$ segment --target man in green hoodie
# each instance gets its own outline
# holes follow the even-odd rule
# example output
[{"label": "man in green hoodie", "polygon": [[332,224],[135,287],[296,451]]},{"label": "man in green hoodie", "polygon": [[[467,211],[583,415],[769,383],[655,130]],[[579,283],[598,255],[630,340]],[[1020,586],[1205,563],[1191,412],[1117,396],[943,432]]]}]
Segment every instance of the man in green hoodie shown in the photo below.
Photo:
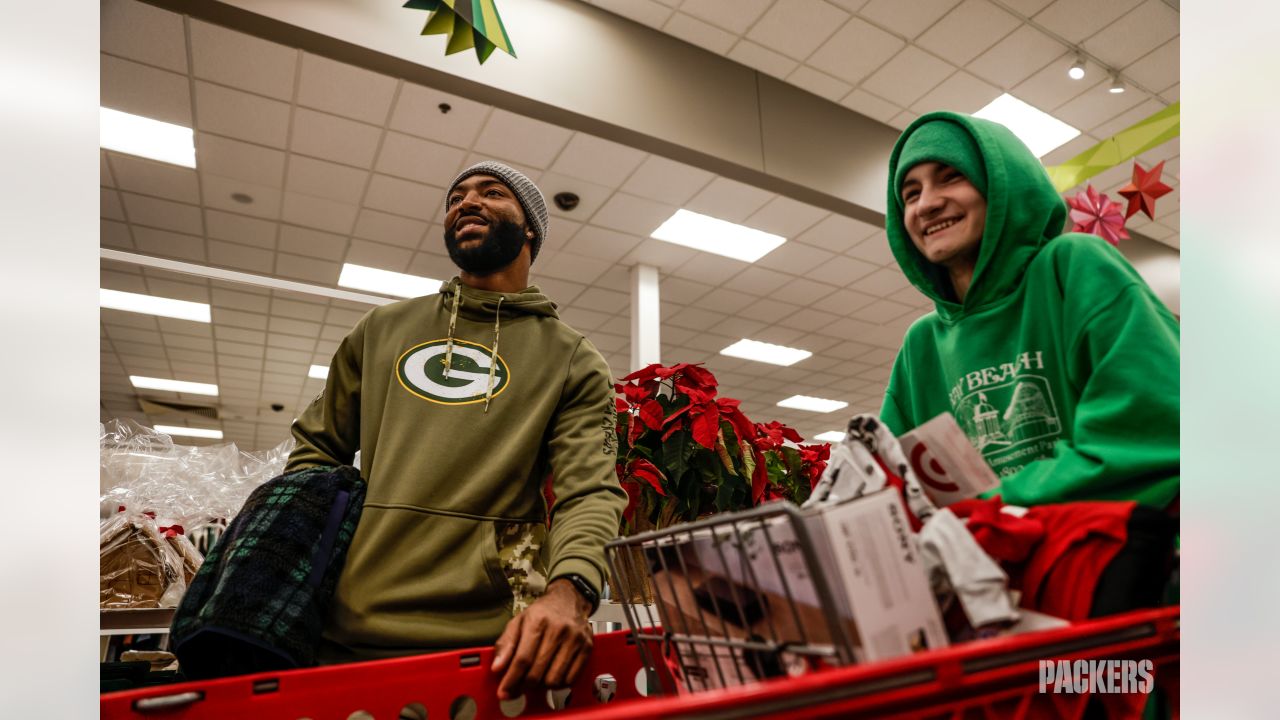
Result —
[{"label": "man in green hoodie", "polygon": [[1177,500],[1179,481],[1179,327],[1175,318],[1116,249],[1096,236],[1063,232],[1067,210],[1037,158],[1003,125],[955,113],[934,112],[913,121],[898,140],[890,158],[886,229],[894,255],[908,280],[935,303],[935,310],[910,326],[894,365],[880,417],[898,435],[944,412],[950,412],[1002,480],[998,492],[1006,503],[1025,505],[1092,499],[1130,499],[1164,510]]},{"label": "man in green hoodie", "polygon": [[[543,195],[525,175],[497,162],[482,162],[461,172],[446,194],[445,246],[461,272],[436,294],[378,307],[361,319],[335,352],[324,390],[293,424],[297,446],[288,460],[287,473],[313,466],[350,464],[358,449],[368,494],[335,596],[322,654],[328,662],[378,658],[496,643],[493,671],[502,674],[498,697],[512,698],[524,684],[568,685],[580,671],[592,647],[587,617],[596,605],[606,572],[602,546],[616,535],[625,497],[616,478],[615,417],[611,373],[602,356],[587,339],[558,319],[554,303],[529,283],[529,271],[547,232],[548,216]],[[548,508],[541,490],[550,473],[555,500]]]}]

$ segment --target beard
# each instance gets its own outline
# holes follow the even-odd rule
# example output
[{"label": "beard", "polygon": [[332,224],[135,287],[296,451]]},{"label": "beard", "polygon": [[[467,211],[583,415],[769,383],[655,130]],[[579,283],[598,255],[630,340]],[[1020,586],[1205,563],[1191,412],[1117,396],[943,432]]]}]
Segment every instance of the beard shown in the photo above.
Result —
[{"label": "beard", "polygon": [[489,225],[487,234],[479,244],[462,249],[453,227],[447,227],[444,234],[446,247],[450,258],[460,269],[472,275],[483,276],[492,274],[505,268],[515,261],[527,240],[524,228],[508,220],[503,220]]}]

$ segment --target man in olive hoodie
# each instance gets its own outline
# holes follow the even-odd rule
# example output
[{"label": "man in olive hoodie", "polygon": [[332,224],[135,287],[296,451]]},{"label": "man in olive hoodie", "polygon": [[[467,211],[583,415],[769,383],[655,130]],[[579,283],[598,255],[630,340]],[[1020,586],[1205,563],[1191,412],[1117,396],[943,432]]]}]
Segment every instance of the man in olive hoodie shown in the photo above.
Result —
[{"label": "man in olive hoodie", "polygon": [[[357,449],[369,490],[335,597],[322,655],[330,662],[397,656],[497,642],[493,670],[502,674],[499,697],[518,695],[523,684],[568,685],[580,671],[592,647],[587,617],[596,604],[605,578],[604,543],[616,536],[625,497],[615,476],[616,440],[611,372],[589,340],[559,320],[553,303],[528,281],[530,269],[546,234],[548,219],[543,195],[526,176],[505,165],[486,161],[461,172],[446,195],[445,247],[461,272],[436,294],[378,307],[361,319],[335,352],[324,389],[292,426],[297,444],[285,469],[290,472],[312,466],[350,464]],[[553,477],[554,503],[548,508],[540,490],[549,473]]]},{"label": "man in olive hoodie", "polygon": [[1037,158],[1003,125],[954,113],[936,112],[918,118],[902,134],[890,156],[887,231],[894,255],[907,278],[935,303],[935,310],[910,326],[891,375],[880,418],[896,433],[902,433],[943,412],[950,412],[1002,480],[998,492],[1007,503],[1022,505],[1093,499],[1131,499],[1160,510],[1175,502],[1179,486],[1179,329],[1177,321],[1119,252],[1097,236],[1063,232],[1067,210]]}]

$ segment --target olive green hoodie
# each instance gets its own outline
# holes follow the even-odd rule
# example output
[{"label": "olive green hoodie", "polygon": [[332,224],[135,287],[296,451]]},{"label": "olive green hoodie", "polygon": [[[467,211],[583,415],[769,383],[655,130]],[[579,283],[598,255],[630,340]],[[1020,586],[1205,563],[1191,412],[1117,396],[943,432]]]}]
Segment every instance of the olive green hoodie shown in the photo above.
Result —
[{"label": "olive green hoodie", "polygon": [[[625,497],[617,481],[614,400],[609,367],[588,340],[558,319],[554,304],[534,286],[518,293],[496,293],[467,288],[455,277],[436,295],[389,304],[370,311],[341,343],[331,363],[325,388],[292,426],[298,445],[289,458],[287,472],[317,465],[350,464],[357,449],[361,450],[361,471],[368,484],[366,502],[338,587],[326,636],[329,661],[405,654],[492,643],[510,620],[556,576],[578,573],[599,590],[606,575],[602,545],[616,535]],[[551,473],[556,504],[548,509],[541,490]]]},{"label": "olive green hoodie", "polygon": [[[999,492],[1006,502],[1023,505],[1089,499],[1131,499],[1162,508],[1177,496],[1179,481],[1179,328],[1176,320],[1119,252],[1097,236],[1063,232],[1067,211],[1039,161],[1002,125],[954,113],[938,112],[922,116],[904,131],[890,157],[887,232],[894,255],[907,278],[935,303],[935,310],[910,326],[892,372],[880,417],[898,434],[950,411],[1002,480]],[[972,282],[962,302],[957,302],[945,269],[926,261],[903,227],[900,189],[895,182],[908,168],[897,167],[905,142],[922,124],[938,121],[956,123],[973,137],[985,173],[986,221]]]}]

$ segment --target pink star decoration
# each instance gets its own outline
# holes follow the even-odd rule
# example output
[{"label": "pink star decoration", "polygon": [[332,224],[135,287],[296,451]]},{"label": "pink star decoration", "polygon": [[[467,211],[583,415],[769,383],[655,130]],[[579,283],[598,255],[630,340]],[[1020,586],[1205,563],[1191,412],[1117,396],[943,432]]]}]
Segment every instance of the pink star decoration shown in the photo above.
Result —
[{"label": "pink star decoration", "polygon": [[1154,221],[1154,203],[1156,199],[1172,191],[1171,187],[1159,181],[1164,164],[1163,160],[1150,170],[1145,172],[1135,161],[1131,183],[1118,190],[1119,194],[1129,200],[1125,218],[1133,216],[1139,209]]},{"label": "pink star decoration", "polygon": [[1066,200],[1070,208],[1070,217],[1073,222],[1072,232],[1080,232],[1097,235],[1118,248],[1119,240],[1128,239],[1129,235],[1124,226],[1126,218],[1121,212],[1121,206],[1106,195],[1098,193],[1090,184],[1085,190]]}]

